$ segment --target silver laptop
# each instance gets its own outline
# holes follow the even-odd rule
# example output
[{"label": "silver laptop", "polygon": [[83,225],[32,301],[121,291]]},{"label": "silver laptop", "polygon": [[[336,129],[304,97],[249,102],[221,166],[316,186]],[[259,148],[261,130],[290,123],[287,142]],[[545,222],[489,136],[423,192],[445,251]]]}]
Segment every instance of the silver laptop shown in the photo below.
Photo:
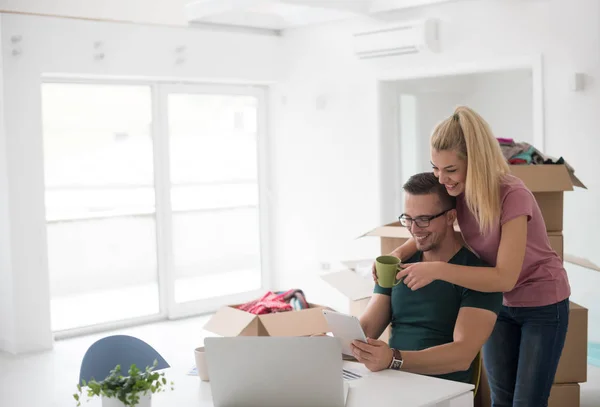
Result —
[{"label": "silver laptop", "polygon": [[334,338],[325,336],[321,337],[210,337],[205,339],[206,359],[214,407],[231,407],[235,406],[254,407],[280,407],[284,406],[305,407],[344,407],[349,388],[342,378],[341,344]]}]

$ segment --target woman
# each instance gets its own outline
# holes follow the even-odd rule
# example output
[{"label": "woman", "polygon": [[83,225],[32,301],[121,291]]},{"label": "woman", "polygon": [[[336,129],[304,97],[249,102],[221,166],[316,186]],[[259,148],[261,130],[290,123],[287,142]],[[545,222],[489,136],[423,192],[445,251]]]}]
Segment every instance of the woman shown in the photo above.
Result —
[{"label": "woman", "polygon": [[[485,120],[469,107],[459,107],[451,117],[443,121],[435,128],[431,138],[431,159],[434,173],[450,194],[457,197],[458,224],[466,244],[479,256],[493,267],[486,269],[453,265],[441,262],[427,262],[411,264],[397,274],[411,290],[420,289],[435,280],[441,280],[478,291],[504,293],[503,307],[491,336],[482,350],[492,395],[492,405],[496,407],[506,406],[541,407],[546,406],[564,343],[568,325],[570,286],[560,258],[551,248],[547,235],[544,219],[533,195],[521,180],[512,175],[498,143]],[[391,253],[401,259],[411,256],[416,250],[415,242],[411,239]]]}]

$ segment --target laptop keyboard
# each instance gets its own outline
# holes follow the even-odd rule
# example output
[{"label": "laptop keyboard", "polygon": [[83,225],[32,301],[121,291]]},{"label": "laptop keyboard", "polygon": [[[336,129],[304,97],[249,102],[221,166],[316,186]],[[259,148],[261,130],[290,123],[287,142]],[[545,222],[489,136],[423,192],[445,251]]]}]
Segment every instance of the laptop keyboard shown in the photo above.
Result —
[{"label": "laptop keyboard", "polygon": [[362,376],[352,371],[345,369],[343,369],[343,379],[346,380],[355,380],[361,378]]}]

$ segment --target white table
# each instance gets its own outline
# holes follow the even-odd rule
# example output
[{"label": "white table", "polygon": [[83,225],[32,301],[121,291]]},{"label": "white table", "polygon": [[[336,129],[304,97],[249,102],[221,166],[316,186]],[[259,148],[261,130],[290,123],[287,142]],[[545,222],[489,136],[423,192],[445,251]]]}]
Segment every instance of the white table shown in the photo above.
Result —
[{"label": "white table", "polygon": [[[362,378],[348,382],[350,389],[346,407],[364,407],[376,405],[380,407],[392,406],[413,407],[473,407],[473,385],[461,383],[408,373],[388,370],[375,373],[368,371],[362,364],[345,361],[344,367],[360,374]],[[214,407],[211,394],[210,383],[201,381],[197,376],[189,376],[186,371],[171,368],[164,371],[167,379],[175,381],[175,390],[153,395],[152,406],[157,407],[187,406],[194,407]]]},{"label": "white table", "polygon": [[432,406],[439,407],[473,407],[474,403],[473,390],[473,385],[399,371],[386,370],[372,373],[361,364],[353,362],[344,362],[344,368],[349,369],[362,375],[361,379],[349,381],[350,389],[346,406],[348,407],[371,406],[375,404],[379,406],[426,407]]}]

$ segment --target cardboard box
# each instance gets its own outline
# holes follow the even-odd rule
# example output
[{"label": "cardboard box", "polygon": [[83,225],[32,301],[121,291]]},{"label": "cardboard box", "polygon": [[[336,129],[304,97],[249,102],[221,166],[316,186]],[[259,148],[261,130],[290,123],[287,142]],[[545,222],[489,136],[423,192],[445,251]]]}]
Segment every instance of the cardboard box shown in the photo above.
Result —
[{"label": "cardboard box", "polygon": [[[549,406],[561,407],[564,406],[579,406],[579,387],[577,383],[587,382],[587,341],[588,313],[587,309],[573,302],[570,302],[569,326],[565,343],[556,373]],[[484,366],[482,373],[479,391],[476,397],[475,407],[488,407],[491,405],[490,400],[490,391]],[[569,401],[563,405],[558,402]]]},{"label": "cardboard box", "polygon": [[219,309],[205,325],[204,329],[219,335],[228,337],[233,336],[307,336],[328,331],[328,325],[322,313],[323,308],[329,308],[314,304],[310,304],[308,309],[257,315],[237,309],[238,305],[226,306]]},{"label": "cardboard box", "polygon": [[388,254],[411,238],[411,235],[407,228],[402,225],[399,221],[396,221],[376,228],[362,235],[361,237],[370,236],[380,237],[381,254]]},{"label": "cardboard box", "polygon": [[554,382],[559,384],[566,383],[582,383],[587,381],[587,352],[588,330],[588,309],[570,301],[569,325],[565,343],[556,373]]},{"label": "cardboard box", "polygon": [[570,171],[566,165],[558,165],[551,164],[547,165],[511,165],[510,168],[512,174],[520,178],[533,193],[540,208],[545,221],[548,232],[558,232],[563,230],[563,195],[564,191],[571,191],[576,187],[586,188],[586,186]]},{"label": "cardboard box", "polygon": [[563,259],[564,255],[564,241],[562,232],[548,232],[548,236],[551,248],[556,252],[561,259]]},{"label": "cardboard box", "polygon": [[600,272],[600,266],[599,266],[587,259],[570,254],[565,254],[564,257],[564,261],[582,267],[589,269],[589,270],[598,271]]},{"label": "cardboard box", "polygon": [[[568,383],[566,384],[553,384],[548,402],[548,407],[580,407],[580,386],[576,383]],[[474,404],[475,407],[491,407],[491,396],[486,374],[484,369],[482,372],[479,390],[475,397]]]},{"label": "cardboard box", "polygon": [[571,383],[567,384],[557,384],[553,385],[551,390],[550,397],[548,403],[548,407],[576,407],[580,406],[580,388],[579,384],[575,383]]}]

